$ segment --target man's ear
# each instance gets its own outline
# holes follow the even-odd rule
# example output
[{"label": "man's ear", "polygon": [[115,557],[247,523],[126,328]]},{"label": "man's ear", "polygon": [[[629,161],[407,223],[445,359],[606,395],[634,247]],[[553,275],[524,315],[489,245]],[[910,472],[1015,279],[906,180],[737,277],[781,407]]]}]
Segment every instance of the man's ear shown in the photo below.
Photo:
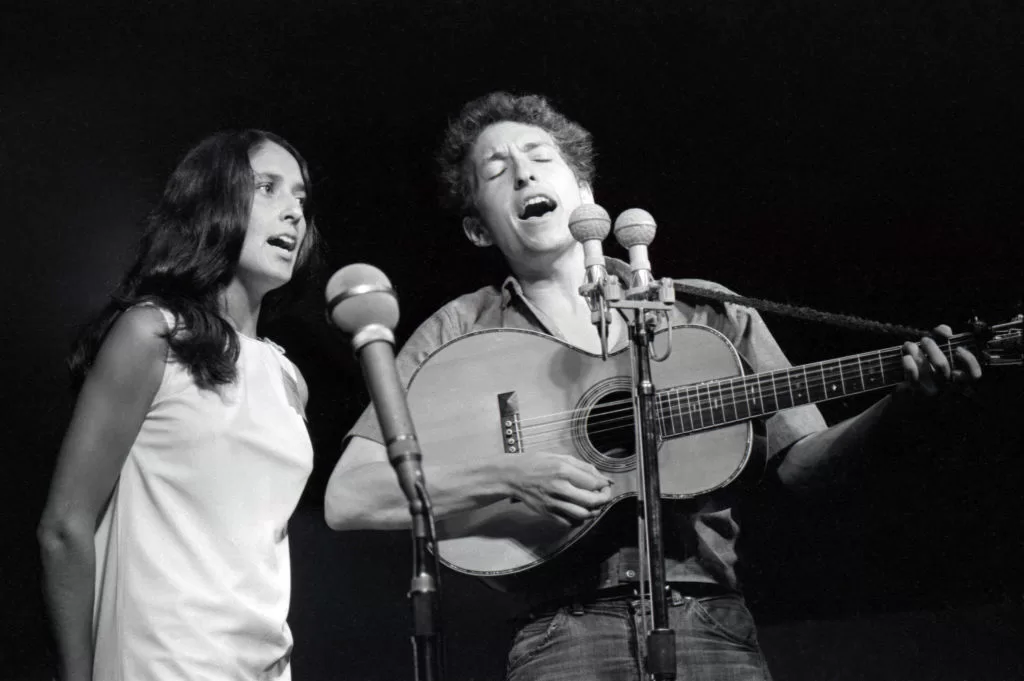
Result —
[{"label": "man's ear", "polygon": [[485,247],[492,246],[494,242],[482,221],[478,217],[472,216],[465,216],[462,221],[462,226],[464,233],[471,243],[478,247]]},{"label": "man's ear", "polygon": [[585,182],[579,183],[581,203],[586,204],[593,204],[594,200],[593,191],[589,183]]}]

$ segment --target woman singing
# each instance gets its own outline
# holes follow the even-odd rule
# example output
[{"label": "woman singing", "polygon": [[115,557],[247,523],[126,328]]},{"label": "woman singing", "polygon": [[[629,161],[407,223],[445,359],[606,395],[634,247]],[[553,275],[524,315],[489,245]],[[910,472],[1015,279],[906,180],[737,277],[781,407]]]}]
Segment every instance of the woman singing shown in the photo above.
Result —
[{"label": "woman singing", "polygon": [[292,638],[286,621],[291,593],[287,526],[312,467],[312,451],[303,416],[308,391],[300,373],[277,345],[256,336],[257,322],[270,293],[280,297],[302,280],[318,249],[309,198],[311,188],[306,163],[290,143],[265,131],[215,133],[190,150],[171,175],[158,205],[147,218],[137,258],[103,312],[85,329],[69,361],[81,390],[60,452],[39,531],[48,603],[56,637],[61,680],[289,679]]}]

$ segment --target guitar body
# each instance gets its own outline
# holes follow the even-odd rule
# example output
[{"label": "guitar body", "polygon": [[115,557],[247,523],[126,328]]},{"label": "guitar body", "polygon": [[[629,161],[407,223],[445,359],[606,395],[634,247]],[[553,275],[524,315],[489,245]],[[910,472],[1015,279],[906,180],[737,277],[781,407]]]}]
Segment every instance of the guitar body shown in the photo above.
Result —
[{"label": "guitar body", "polygon": [[[505,500],[443,520],[438,546],[440,560],[454,570],[481,577],[511,577],[547,562],[572,547],[623,500],[636,498],[639,483],[634,445],[631,358],[628,348],[609,356],[607,361],[546,335],[530,331],[499,329],[474,332],[440,347],[416,370],[407,392],[424,458],[454,464],[490,457],[510,457],[533,451],[566,454],[592,463],[613,481],[613,501],[594,519],[571,529],[516,499]],[[662,499],[687,499],[725,486],[739,475],[750,458],[752,425],[749,421],[660,441],[659,456]],[[705,326],[681,325],[672,330],[672,355],[666,362],[651,362],[655,387],[684,385],[742,375],[738,353],[723,335]],[[655,348],[665,347],[663,331],[655,338]]]}]

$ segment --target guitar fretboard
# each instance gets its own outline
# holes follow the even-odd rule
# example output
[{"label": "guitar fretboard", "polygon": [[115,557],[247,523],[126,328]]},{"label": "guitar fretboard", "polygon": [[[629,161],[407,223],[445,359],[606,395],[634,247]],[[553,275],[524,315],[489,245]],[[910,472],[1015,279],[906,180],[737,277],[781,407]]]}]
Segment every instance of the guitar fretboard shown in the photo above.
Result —
[{"label": "guitar fretboard", "polygon": [[[904,380],[901,346],[791,368],[659,390],[656,396],[662,437],[669,438],[740,422],[795,407],[853,395],[892,386]],[[971,334],[960,334],[939,345],[952,365],[954,348],[973,340]]]}]

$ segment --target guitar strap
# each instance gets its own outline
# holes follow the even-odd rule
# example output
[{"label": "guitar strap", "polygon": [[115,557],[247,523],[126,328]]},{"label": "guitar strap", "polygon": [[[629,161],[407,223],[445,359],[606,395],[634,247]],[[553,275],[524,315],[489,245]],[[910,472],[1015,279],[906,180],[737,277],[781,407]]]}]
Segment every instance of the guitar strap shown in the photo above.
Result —
[{"label": "guitar strap", "polygon": [[742,296],[724,291],[697,287],[674,280],[673,285],[678,294],[722,302],[728,302],[766,312],[863,331],[869,331],[915,339],[929,335],[928,331],[912,327],[875,321],[855,316],[822,311],[807,307],[774,302],[762,299]]}]

